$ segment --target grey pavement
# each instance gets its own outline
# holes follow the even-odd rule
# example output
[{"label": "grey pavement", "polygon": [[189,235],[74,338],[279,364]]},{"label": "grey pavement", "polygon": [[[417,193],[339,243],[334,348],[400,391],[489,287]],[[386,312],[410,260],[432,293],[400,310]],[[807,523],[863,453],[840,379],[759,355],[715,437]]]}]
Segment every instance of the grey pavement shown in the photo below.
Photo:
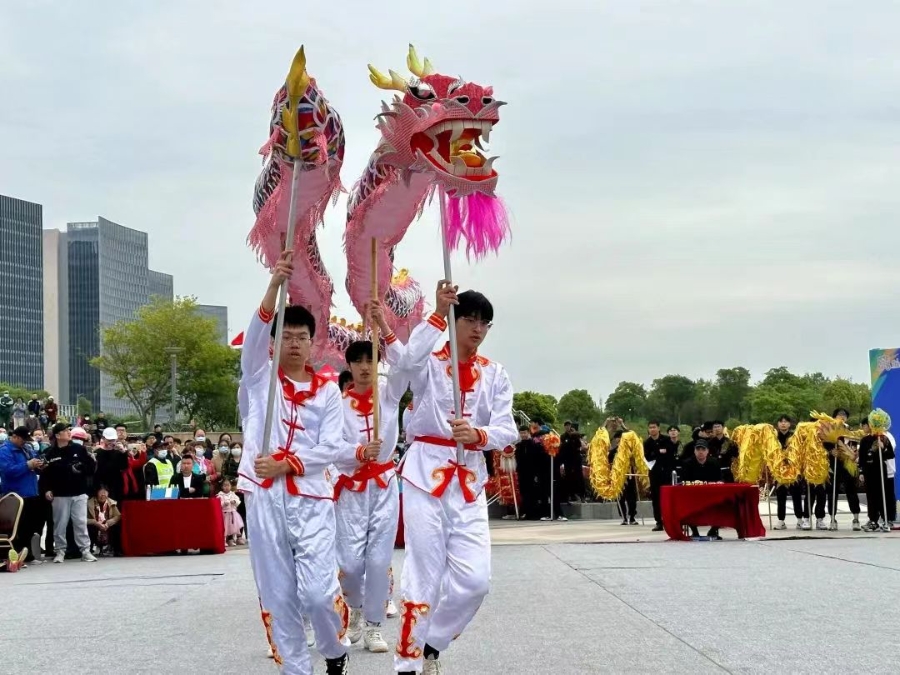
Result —
[{"label": "grey pavement", "polygon": [[[493,591],[470,627],[442,657],[447,675],[585,673],[897,673],[896,628],[900,619],[900,534],[860,537],[715,542],[555,543],[571,523],[544,524],[549,543],[495,545]],[[223,555],[101,560],[93,564],[69,561],[61,565],[47,564],[0,576],[0,673],[147,673],[176,672],[277,673],[265,655],[266,645],[246,549],[233,549]],[[392,673],[390,656],[367,654],[358,645],[351,650],[351,674]],[[398,620],[389,620],[385,633],[395,640]],[[395,572],[401,573],[403,552],[396,552]],[[540,542],[542,537],[531,531],[526,539]],[[495,535],[520,525],[496,527]]]}]

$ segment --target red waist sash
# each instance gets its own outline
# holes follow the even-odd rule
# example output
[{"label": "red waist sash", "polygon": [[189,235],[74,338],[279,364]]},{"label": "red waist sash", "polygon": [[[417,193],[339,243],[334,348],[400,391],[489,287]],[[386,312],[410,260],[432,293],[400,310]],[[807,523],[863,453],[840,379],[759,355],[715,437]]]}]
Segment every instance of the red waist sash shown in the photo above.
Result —
[{"label": "red waist sash", "polygon": [[[458,443],[454,440],[440,437],[430,436],[415,436],[414,441],[443,447],[456,448]],[[464,444],[464,450],[476,451],[480,449],[474,444]]]},{"label": "red waist sash", "polygon": [[336,484],[334,490],[334,497],[336,501],[339,497],[341,492],[345,489],[355,492],[362,492],[370,480],[375,480],[376,484],[379,488],[384,489],[388,487],[388,480],[387,482],[382,474],[394,468],[394,461],[390,461],[380,464],[376,462],[367,462],[360,467],[352,476],[341,475]]}]

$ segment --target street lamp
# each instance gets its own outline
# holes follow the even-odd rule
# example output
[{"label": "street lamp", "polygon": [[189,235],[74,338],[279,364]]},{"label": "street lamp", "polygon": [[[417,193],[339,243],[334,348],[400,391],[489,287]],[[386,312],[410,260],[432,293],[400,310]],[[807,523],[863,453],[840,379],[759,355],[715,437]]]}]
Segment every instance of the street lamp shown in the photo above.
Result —
[{"label": "street lamp", "polygon": [[180,347],[166,347],[165,352],[171,356],[171,404],[169,424],[172,432],[176,430],[175,426],[176,416],[177,394],[177,355],[185,350]]}]

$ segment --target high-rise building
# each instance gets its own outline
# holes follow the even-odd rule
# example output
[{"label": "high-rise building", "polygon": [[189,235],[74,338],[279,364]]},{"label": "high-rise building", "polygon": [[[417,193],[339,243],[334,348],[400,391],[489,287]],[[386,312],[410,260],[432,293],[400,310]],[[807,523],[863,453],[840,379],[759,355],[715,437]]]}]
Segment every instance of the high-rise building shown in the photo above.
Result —
[{"label": "high-rise building", "polygon": [[43,329],[44,341],[44,381],[43,388],[56,398],[58,403],[75,403],[70,400],[69,375],[69,313],[67,233],[54,229],[43,231],[43,291],[44,313]]},{"label": "high-rise building", "polygon": [[0,195],[0,315],[2,322],[0,333],[0,381],[39,390],[44,385],[43,306],[42,205]]},{"label": "high-rise building", "polygon": [[157,296],[170,301],[174,301],[174,283],[173,276],[165,273],[149,270],[149,293],[151,298]]},{"label": "high-rise building", "polygon": [[223,344],[228,344],[228,310],[226,306],[204,305],[197,305],[197,312],[206,317],[215,319],[217,323],[219,341]]},{"label": "high-rise building", "polygon": [[148,234],[122,226],[100,217],[95,222],[68,223],[69,348],[70,374],[69,399],[74,403],[80,394],[90,400],[95,410],[120,415],[132,412],[130,404],[115,395],[115,386],[109,377],[90,365],[90,360],[102,353],[101,330],[120,321],[133,319],[135,311],[148,303],[150,288],[148,262]]}]

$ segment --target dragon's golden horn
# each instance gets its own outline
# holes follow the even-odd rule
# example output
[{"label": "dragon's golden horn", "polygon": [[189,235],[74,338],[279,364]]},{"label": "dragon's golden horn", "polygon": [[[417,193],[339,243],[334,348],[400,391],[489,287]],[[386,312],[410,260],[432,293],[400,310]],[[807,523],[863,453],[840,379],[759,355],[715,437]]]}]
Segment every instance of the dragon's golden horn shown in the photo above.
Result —
[{"label": "dragon's golden horn", "polygon": [[423,77],[434,73],[434,69],[428,58],[425,57],[424,64],[420,61],[414,45],[410,44],[407,59],[407,64],[410,71],[417,77]]},{"label": "dragon's golden horn", "polygon": [[394,71],[389,69],[389,75],[385,75],[379,71],[369,63],[368,67],[370,74],[370,79],[375,86],[381,89],[388,90],[394,90],[406,93],[407,89],[407,83],[405,79]]},{"label": "dragon's golden horn", "polygon": [[293,59],[289,72],[286,79],[286,85],[288,97],[296,101],[300,99],[304,94],[310,82],[309,76],[306,71],[306,60],[304,48],[305,47],[301,46]]}]

